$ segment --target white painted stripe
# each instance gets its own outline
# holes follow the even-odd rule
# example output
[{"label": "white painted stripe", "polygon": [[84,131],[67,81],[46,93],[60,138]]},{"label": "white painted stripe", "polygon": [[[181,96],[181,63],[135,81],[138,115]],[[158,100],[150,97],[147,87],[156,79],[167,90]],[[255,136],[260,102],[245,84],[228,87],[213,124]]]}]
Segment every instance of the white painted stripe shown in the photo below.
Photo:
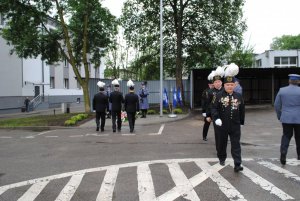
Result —
[{"label": "white painted stripe", "polygon": [[[241,172],[256,184],[260,186],[263,189],[270,192],[272,194],[278,197],[282,200],[294,199],[294,198],[284,192],[268,181],[261,177],[257,174],[250,170],[244,166],[244,170]],[[235,165],[231,164],[232,167]]]},{"label": "white painted stripe", "polygon": [[142,164],[137,167],[137,174],[138,186],[139,200],[144,201],[151,201],[156,200],[156,198],[154,189],[153,182],[150,169],[148,164]]},{"label": "white painted stripe", "polygon": [[46,181],[44,182],[40,182],[33,185],[26,191],[26,193],[22,194],[24,195],[17,200],[19,201],[31,201],[35,200],[35,199],[41,192],[49,182],[50,181]]},{"label": "white painted stripe", "polygon": [[150,133],[147,135],[160,135],[157,133]]},{"label": "white painted stripe", "polygon": [[84,135],[70,135],[72,136],[68,136],[73,138],[80,137],[84,137]]},{"label": "white painted stripe", "polygon": [[270,169],[283,175],[284,177],[293,179],[297,181],[300,181],[300,177],[297,175],[287,170],[277,166],[269,162],[265,161],[262,161],[258,162],[258,163]]},{"label": "white painted stripe", "polygon": [[[39,178],[34,179],[20,182],[6,185],[0,187],[0,195],[2,194],[9,189],[20,187],[28,185],[46,181],[51,180],[59,179],[72,176],[74,175],[90,173],[91,172],[103,171],[113,167],[123,168],[130,167],[134,167],[138,166],[142,164],[146,164],[167,163],[177,163],[200,162],[204,161],[207,162],[216,162],[220,161],[216,158],[188,158],[184,159],[175,159],[163,160],[143,161],[135,162],[116,165],[106,166],[94,168],[87,169],[59,174],[45,177]],[[243,161],[251,161],[254,159],[250,158],[243,158]],[[232,159],[227,159],[227,161],[232,161]]]},{"label": "white painted stripe", "polygon": [[113,197],[113,192],[117,178],[118,173],[119,169],[120,168],[114,167],[112,167],[107,170],[98,195],[96,199],[96,201],[112,201]]},{"label": "white painted stripe", "polygon": [[137,134],[120,134],[123,136],[135,136]]},{"label": "white painted stripe", "polygon": [[11,139],[13,137],[5,136],[0,136],[1,139]]},{"label": "white painted stripe", "polygon": [[63,189],[58,196],[55,201],[67,201],[71,200],[74,194],[78,187],[81,182],[84,175],[85,174],[78,174],[80,175],[75,175],[71,177],[71,178],[64,188]]},{"label": "white painted stripe", "polygon": [[43,135],[47,133],[52,132],[52,130],[47,131],[43,132],[42,132],[36,135],[32,135],[34,136],[38,136]]},{"label": "white painted stripe", "polygon": [[180,164],[170,163],[172,164],[168,164],[169,170],[172,178],[176,186],[176,191],[184,198],[188,200],[199,201],[200,201],[200,199],[194,189],[192,185],[181,169],[179,165]]},{"label": "white painted stripe", "polygon": [[160,135],[161,135],[163,130],[165,126],[165,124],[162,124],[157,134]]},{"label": "white painted stripe", "polygon": [[45,138],[57,138],[59,136],[45,136]]},{"label": "white painted stripe", "polygon": [[211,166],[210,166],[208,162],[196,162],[196,163],[202,170],[206,170],[208,171],[210,175],[209,177],[218,185],[220,190],[232,201],[246,201],[246,199],[241,195],[239,191],[232,186],[224,177],[223,178],[217,170],[216,172],[216,169]]},{"label": "white painted stripe", "polygon": [[98,137],[109,136],[109,134],[95,134],[97,133],[91,134],[88,133],[84,136],[93,136]]},{"label": "white painted stripe", "polygon": [[295,166],[299,166],[300,164],[300,160],[296,159],[288,159],[286,162],[287,165]]},{"label": "white painted stripe", "polygon": [[[193,187],[195,187],[197,186],[208,178],[209,178],[210,173],[208,171],[204,170],[202,172],[196,175],[191,178],[190,179],[190,183],[191,183]],[[160,196],[159,196],[157,200],[159,201],[174,200],[179,197],[181,196],[178,192],[175,186],[174,188],[173,188]],[[220,171],[225,166],[222,166],[217,163],[212,167],[214,167],[216,171]]]}]

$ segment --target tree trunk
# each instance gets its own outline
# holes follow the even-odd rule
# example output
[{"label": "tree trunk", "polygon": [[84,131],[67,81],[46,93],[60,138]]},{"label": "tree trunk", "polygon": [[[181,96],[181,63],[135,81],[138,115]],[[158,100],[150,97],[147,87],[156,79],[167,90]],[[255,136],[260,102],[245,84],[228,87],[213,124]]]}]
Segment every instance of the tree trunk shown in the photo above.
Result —
[{"label": "tree trunk", "polygon": [[85,109],[85,113],[91,113],[90,98],[89,93],[88,82],[84,81],[82,85],[83,94],[84,100]]}]

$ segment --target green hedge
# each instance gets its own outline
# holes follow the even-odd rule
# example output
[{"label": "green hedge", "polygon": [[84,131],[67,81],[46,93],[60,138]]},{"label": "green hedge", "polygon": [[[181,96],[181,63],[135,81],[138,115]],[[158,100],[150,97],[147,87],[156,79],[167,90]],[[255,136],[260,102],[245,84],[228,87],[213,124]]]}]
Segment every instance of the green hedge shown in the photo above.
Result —
[{"label": "green hedge", "polygon": [[77,122],[87,118],[88,116],[88,114],[79,114],[75,116],[73,116],[68,120],[65,121],[64,125],[67,126],[71,126],[76,125]]}]

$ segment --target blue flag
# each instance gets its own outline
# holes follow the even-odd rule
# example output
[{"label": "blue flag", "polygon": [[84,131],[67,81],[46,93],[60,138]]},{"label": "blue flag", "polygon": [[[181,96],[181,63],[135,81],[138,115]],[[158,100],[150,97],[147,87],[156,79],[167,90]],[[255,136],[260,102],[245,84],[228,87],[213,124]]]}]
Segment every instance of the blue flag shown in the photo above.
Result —
[{"label": "blue flag", "polygon": [[181,92],[180,87],[178,87],[177,92],[177,101],[180,106],[183,106]]},{"label": "blue flag", "polygon": [[176,93],[177,95],[176,91],[176,87],[174,87],[173,94],[173,108],[176,108],[177,104],[177,96]]},{"label": "blue flag", "polygon": [[168,107],[168,101],[169,103],[168,99],[168,96],[166,88],[164,88],[163,99],[163,105],[164,107]]}]

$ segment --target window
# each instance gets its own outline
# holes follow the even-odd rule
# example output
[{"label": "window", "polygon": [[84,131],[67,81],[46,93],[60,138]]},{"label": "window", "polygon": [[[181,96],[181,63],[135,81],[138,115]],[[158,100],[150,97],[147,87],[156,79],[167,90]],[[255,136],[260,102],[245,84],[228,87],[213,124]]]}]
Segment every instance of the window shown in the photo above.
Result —
[{"label": "window", "polygon": [[50,88],[55,88],[55,81],[54,77],[50,77]]},{"label": "window", "polygon": [[68,68],[69,64],[66,58],[65,57],[64,63],[64,67],[67,68]]},{"label": "window", "polygon": [[81,89],[81,86],[78,80],[77,81],[77,88],[80,89]]},{"label": "window", "polygon": [[274,67],[296,67],[297,65],[297,57],[274,57]]},{"label": "window", "polygon": [[256,61],[256,67],[261,67],[262,63],[261,65],[261,59],[257,60]]},{"label": "window", "polygon": [[64,79],[64,87],[65,89],[69,89],[69,79]]}]

